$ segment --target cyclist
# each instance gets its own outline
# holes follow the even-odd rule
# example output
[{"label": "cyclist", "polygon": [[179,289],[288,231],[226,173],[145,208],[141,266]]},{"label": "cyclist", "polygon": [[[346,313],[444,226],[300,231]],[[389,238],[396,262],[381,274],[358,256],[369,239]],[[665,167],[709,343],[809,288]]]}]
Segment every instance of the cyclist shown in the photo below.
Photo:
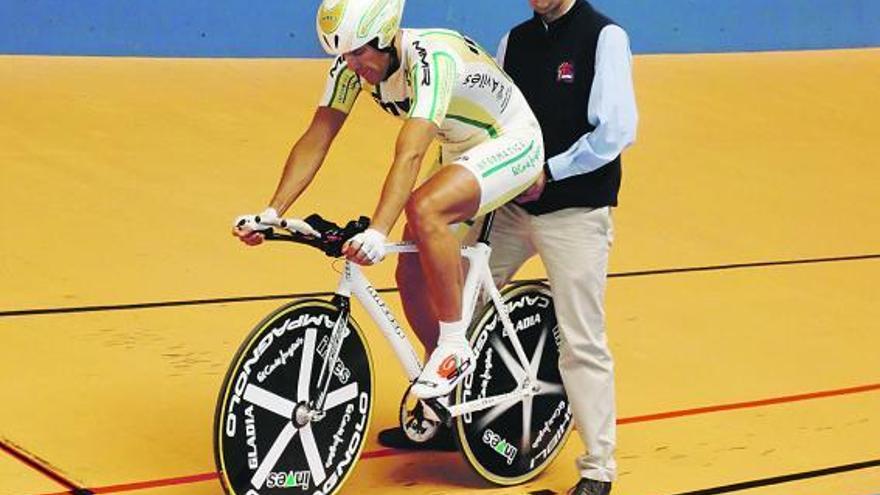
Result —
[{"label": "cyclist", "polygon": [[[387,234],[405,209],[408,223],[403,237],[416,241],[420,254],[400,263],[417,263],[427,282],[428,296],[440,326],[438,342],[411,391],[419,398],[447,396],[474,367],[475,357],[464,336],[469,322],[462,321],[462,272],[459,240],[448,226],[481,215],[511,200],[535,182],[545,161],[540,126],[520,91],[481,47],[455,31],[440,29],[400,29],[404,0],[322,0],[316,19],[319,40],[326,52],[336,56],[329,71],[325,92],[307,130],[292,148],[270,206],[260,214],[238,217],[232,233],[251,246],[264,240],[258,230],[277,224],[280,217],[302,194],[322,164],[330,146],[359,95],[366,90],[385,111],[404,120],[395,145],[395,154],[369,228],[352,239],[343,250],[348,259],[367,266],[383,260]],[[435,138],[441,143],[441,166],[419,186],[413,189],[426,151]],[[293,221],[291,227],[314,234],[303,221]]]}]

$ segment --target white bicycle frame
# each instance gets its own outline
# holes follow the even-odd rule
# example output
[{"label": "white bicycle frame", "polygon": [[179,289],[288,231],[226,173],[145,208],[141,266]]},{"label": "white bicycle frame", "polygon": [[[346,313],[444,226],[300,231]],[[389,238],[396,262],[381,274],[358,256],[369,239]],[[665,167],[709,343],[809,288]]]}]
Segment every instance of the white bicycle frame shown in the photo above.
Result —
[{"label": "white bicycle frame", "polygon": [[[518,387],[511,391],[499,395],[484,397],[447,407],[450,416],[455,417],[531,397],[539,393],[539,384],[536,367],[530,362],[523,349],[499,292],[494,283],[488,263],[491,249],[487,243],[479,242],[473,246],[462,247],[462,256],[470,262],[464,283],[462,303],[462,317],[464,321],[472,321],[481,289],[490,296],[497,311],[505,331],[513,346],[521,368],[516,375]],[[336,293],[345,298],[355,297],[380,329],[393,349],[410,382],[414,382],[422,370],[422,362],[404,331],[384,301],[370,283],[357,264],[347,260]],[[338,321],[334,329],[329,352],[322,368],[321,377],[327,369],[333,370],[344,335],[336,338],[345,321]],[[415,253],[419,250],[413,242],[386,244],[386,253]],[[348,318],[347,314],[340,319]],[[509,361],[508,366],[515,364]]]}]

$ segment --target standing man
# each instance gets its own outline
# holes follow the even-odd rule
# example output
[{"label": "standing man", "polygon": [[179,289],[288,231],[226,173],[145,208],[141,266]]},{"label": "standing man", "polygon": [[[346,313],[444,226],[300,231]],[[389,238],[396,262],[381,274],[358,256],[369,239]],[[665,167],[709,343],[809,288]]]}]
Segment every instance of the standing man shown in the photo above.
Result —
[{"label": "standing man", "polygon": [[608,495],[615,476],[616,417],[613,360],[606,340],[604,302],[609,252],[613,239],[611,207],[617,206],[621,177],[621,152],[635,141],[638,118],[633,88],[629,39],[624,30],[584,0],[528,0],[536,15],[513,29],[501,40],[497,59],[524,94],[542,126],[547,159],[542,177],[512,204],[505,206],[496,216],[491,239],[493,250],[491,263],[496,283],[505,284],[526,260],[537,253],[541,256],[553,291],[557,317],[563,336],[559,365],[580,435],[588,451],[576,461],[581,479],[569,493],[576,495]]}]

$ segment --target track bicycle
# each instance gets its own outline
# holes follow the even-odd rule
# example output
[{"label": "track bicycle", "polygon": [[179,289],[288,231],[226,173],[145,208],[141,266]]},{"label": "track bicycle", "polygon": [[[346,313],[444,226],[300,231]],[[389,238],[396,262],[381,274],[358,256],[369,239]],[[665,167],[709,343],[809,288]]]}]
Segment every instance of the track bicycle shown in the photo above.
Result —
[{"label": "track bicycle", "polygon": [[[350,298],[358,300],[390,344],[411,385],[419,375],[423,363],[399,323],[357,264],[346,261],[334,296],[330,300],[300,299],[285,305],[265,317],[240,345],[223,381],[216,408],[214,426],[215,461],[225,491],[231,495],[298,494],[338,494],[361,454],[373,407],[375,368],[364,332],[351,315]],[[557,365],[560,341],[551,292],[545,284],[530,282],[511,285],[502,292],[495,287],[488,264],[490,248],[487,240],[492,217],[488,214],[476,245],[462,247],[462,256],[470,261],[464,284],[463,317],[472,320],[467,336],[477,356],[474,372],[464,379],[448,398],[417,400],[407,389],[399,409],[400,425],[413,442],[428,441],[443,423],[452,426],[455,440],[467,463],[483,478],[498,485],[520,484],[540,474],[559,453],[572,429],[572,414]],[[340,227],[314,214],[304,220],[322,235],[316,238],[294,232],[264,231],[267,240],[290,241],[316,247],[333,258],[341,258],[343,243],[370,225],[366,216]],[[388,243],[387,253],[415,253],[419,249],[412,243]],[[484,304],[474,319],[479,302]]]}]

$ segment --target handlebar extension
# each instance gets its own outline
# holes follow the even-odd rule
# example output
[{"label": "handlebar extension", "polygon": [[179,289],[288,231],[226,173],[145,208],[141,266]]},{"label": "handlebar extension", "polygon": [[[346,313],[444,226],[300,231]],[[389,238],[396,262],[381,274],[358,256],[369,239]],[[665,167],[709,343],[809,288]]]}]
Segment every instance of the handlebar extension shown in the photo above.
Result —
[{"label": "handlebar extension", "polygon": [[357,220],[351,220],[343,227],[316,214],[311,214],[303,220],[321,234],[320,238],[313,237],[298,233],[280,233],[270,229],[262,231],[266,240],[289,241],[311,246],[320,250],[330,257],[338,258],[342,256],[342,248],[346,241],[367,229],[370,224],[370,218],[361,215]]}]

